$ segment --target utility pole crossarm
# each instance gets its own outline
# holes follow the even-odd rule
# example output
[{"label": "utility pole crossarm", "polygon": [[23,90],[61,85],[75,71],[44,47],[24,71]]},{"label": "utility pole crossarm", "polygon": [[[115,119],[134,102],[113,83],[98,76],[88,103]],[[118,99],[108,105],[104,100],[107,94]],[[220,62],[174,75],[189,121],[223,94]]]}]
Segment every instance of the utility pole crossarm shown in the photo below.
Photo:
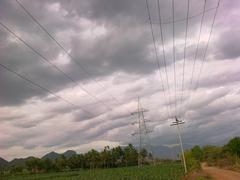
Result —
[{"label": "utility pole crossarm", "polygon": [[[146,130],[143,132],[141,132],[141,134],[145,133],[144,134],[152,133],[154,131],[152,130]],[[135,135],[139,134],[139,132],[133,132],[135,133],[130,134],[134,136]]]},{"label": "utility pole crossarm", "polygon": [[180,121],[178,122],[174,122],[169,126],[181,125],[179,124],[184,124],[186,122]]},{"label": "utility pole crossarm", "polygon": [[146,112],[150,111],[146,109],[139,109],[139,111],[132,112],[131,115],[134,115],[145,112]]},{"label": "utility pole crossarm", "polygon": [[[136,121],[131,123],[133,125],[138,124],[140,123]],[[151,122],[153,121],[149,120],[144,119],[144,122]]]}]

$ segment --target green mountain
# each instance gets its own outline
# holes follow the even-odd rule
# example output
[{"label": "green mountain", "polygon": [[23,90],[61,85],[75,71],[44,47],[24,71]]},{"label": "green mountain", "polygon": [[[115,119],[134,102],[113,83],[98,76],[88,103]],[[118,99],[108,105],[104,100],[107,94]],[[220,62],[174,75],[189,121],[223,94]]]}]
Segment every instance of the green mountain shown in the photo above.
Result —
[{"label": "green mountain", "polygon": [[51,152],[43,156],[42,159],[47,159],[54,160],[62,156],[63,155],[67,158],[69,158],[77,154],[75,151],[71,150],[67,150],[67,151],[61,154],[55,152]]},{"label": "green mountain", "polygon": [[10,166],[24,166],[26,161],[27,161],[33,158],[32,155],[31,157],[23,158],[16,158],[11,161],[6,165]]},{"label": "green mountain", "polygon": [[8,161],[7,161],[4,159],[0,157],[0,168],[6,167],[8,165]]},{"label": "green mountain", "polygon": [[76,152],[72,150],[69,150],[65,152],[61,155],[63,155],[67,158],[69,158],[78,154]]},{"label": "green mountain", "polygon": [[57,153],[53,151],[43,156],[42,159],[47,159],[54,160],[60,157],[62,155]]}]

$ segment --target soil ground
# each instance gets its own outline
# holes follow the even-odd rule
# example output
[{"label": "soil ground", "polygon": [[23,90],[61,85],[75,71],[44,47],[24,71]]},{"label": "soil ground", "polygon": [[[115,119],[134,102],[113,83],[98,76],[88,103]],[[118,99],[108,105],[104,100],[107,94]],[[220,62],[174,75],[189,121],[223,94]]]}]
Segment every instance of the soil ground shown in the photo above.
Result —
[{"label": "soil ground", "polygon": [[233,171],[229,170],[221,169],[214,167],[210,167],[205,164],[203,164],[202,167],[203,172],[204,172],[214,179],[215,180],[240,180],[240,173],[238,172]]}]

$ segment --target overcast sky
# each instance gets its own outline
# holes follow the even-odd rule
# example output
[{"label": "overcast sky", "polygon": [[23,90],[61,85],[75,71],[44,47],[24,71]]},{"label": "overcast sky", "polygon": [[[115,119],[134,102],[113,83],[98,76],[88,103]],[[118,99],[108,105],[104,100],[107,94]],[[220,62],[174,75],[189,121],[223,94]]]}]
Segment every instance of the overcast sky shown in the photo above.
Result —
[{"label": "overcast sky", "polygon": [[[172,117],[176,115],[187,122],[181,127],[184,144],[222,144],[232,137],[240,135],[240,34],[240,0],[221,0],[205,60],[203,59],[218,0],[207,0],[206,7],[194,70],[193,67],[198,39],[202,14],[204,7],[204,0],[190,0],[189,11],[189,17],[184,76],[184,83],[182,87],[187,6],[187,0],[175,0],[175,21],[174,30],[176,87],[174,79],[173,30],[173,22],[172,0],[160,1],[162,28],[166,58],[166,70],[164,63],[156,0],[149,0],[149,7],[160,65],[160,76],[157,64],[145,0],[45,0],[41,1],[25,0],[18,0],[26,9],[58,42],[63,48],[53,41],[44,30],[40,28],[15,0],[0,0],[0,63],[21,75],[56,94],[59,98],[42,89],[35,86],[0,67],[0,157],[10,160],[16,157],[24,157],[32,155],[40,157],[49,151],[63,152],[68,149],[84,152],[92,148],[100,149],[106,145],[116,146],[131,143],[135,144],[137,139],[131,135],[138,127],[130,124],[136,120],[137,116],[130,116],[130,112],[136,111],[137,105],[137,97],[139,96],[143,107],[149,110],[145,114],[146,118],[153,121],[147,125],[153,131],[150,135],[153,146],[177,143],[176,129],[170,126]],[[7,31],[6,27],[37,51],[38,55]],[[199,80],[197,81],[203,61],[203,66]]]}]

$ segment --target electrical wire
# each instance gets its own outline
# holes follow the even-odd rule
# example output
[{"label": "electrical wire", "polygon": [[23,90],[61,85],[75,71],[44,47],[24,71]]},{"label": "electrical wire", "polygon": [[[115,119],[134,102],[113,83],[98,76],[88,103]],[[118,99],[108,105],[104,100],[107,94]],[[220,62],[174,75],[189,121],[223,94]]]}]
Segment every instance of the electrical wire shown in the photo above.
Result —
[{"label": "electrical wire", "polygon": [[[199,46],[201,37],[203,22],[205,15],[205,13],[203,13],[201,19],[199,34],[197,43],[196,50],[194,56],[194,58],[192,70],[190,82],[190,90],[193,82],[194,75],[195,69],[195,67],[196,61],[199,49]],[[205,12],[206,4],[206,0],[204,0],[204,10]]]},{"label": "electrical wire", "polygon": [[[203,11],[204,12],[201,17],[200,24],[199,32],[198,37],[196,49],[194,55],[193,63],[192,68],[190,79],[189,88],[189,93],[187,93],[187,96],[191,97],[191,91],[193,83],[195,68],[197,55],[198,55],[199,44],[200,42],[202,29],[204,17],[205,17],[206,1],[207,0],[204,0]],[[188,106],[187,105],[189,104],[186,104],[185,111],[186,111]],[[184,114],[184,110],[183,108],[183,112]]]},{"label": "electrical wire", "polygon": [[[77,60],[76,59],[72,54],[68,52],[66,48],[55,38],[51,34],[34,16],[29,12],[19,0],[15,0],[17,3],[30,18],[46,33],[49,37],[49,38],[53,40],[58,47],[64,51],[64,53],[68,55],[73,62],[86,74],[90,77],[90,80],[94,82],[100,87],[103,89],[105,89],[107,88],[98,81],[98,80],[91,78],[92,74],[87,71],[87,69]],[[108,92],[109,97],[118,103],[119,103],[119,100],[117,99],[109,93]]]},{"label": "electrical wire", "polygon": [[190,0],[188,0],[187,3],[187,15],[186,22],[185,37],[184,50],[183,65],[183,69],[182,74],[183,72],[182,81],[182,88],[181,92],[182,92],[180,100],[180,103],[182,106],[183,102],[183,95],[184,91],[185,75],[185,69],[186,53],[187,42],[188,32],[188,28],[189,14],[189,10]]},{"label": "electrical wire", "polygon": [[170,111],[171,113],[171,97],[169,84],[168,73],[167,68],[166,57],[165,48],[163,34],[162,23],[161,13],[160,8],[160,4],[159,0],[157,2],[158,12],[159,26],[160,32],[160,36],[161,40],[162,48],[163,59],[165,72],[167,85],[169,98],[167,99],[169,99]]},{"label": "electrical wire", "polygon": [[[202,11],[193,15],[188,17],[189,20],[199,16],[200,15],[204,14],[202,13],[207,13],[211,11],[216,10],[217,7],[212,7],[210,8],[209,8],[204,11]],[[175,24],[181,22],[183,22],[187,20],[187,18],[184,18],[180,19],[174,21]],[[166,25],[171,24],[174,22],[172,21],[164,21],[166,22],[162,22],[161,25]],[[155,23],[153,22],[153,24],[157,24]]]},{"label": "electrical wire", "polygon": [[[201,62],[200,70],[197,77],[196,84],[193,90],[195,91],[195,89],[196,91],[199,85],[199,80],[202,73],[202,71],[204,64],[206,61],[206,56],[209,45],[211,38],[215,22],[218,10],[220,4],[220,0],[218,0],[218,2],[216,10],[214,14],[213,20],[211,26],[210,31],[207,42],[203,57],[202,61]],[[192,94],[191,92],[189,100],[188,106],[189,108],[191,104],[191,100]]]},{"label": "electrical wire", "polygon": [[175,16],[174,18],[175,14],[174,5],[174,0],[172,0],[172,8],[173,24],[173,43],[172,41],[173,45],[173,60],[174,76],[174,86],[175,102],[175,116],[177,116],[177,94],[176,90],[177,92],[176,77],[176,64],[175,49],[175,25],[174,20]]},{"label": "electrical wire", "polygon": [[[167,103],[167,100],[165,90],[163,83],[163,79],[160,68],[160,64],[158,55],[157,50],[155,37],[154,35],[152,22],[151,17],[150,11],[149,7],[148,0],[146,0],[146,5],[148,17],[151,31],[152,38],[154,47],[155,57],[156,61],[159,74],[160,78],[162,83],[161,83],[163,92],[164,94],[165,100]],[[170,113],[168,108],[168,114],[170,118]]]},{"label": "electrical wire", "polygon": [[78,86],[87,94],[92,98],[98,101],[101,101],[102,104],[110,110],[112,110],[112,109],[108,107],[105,103],[100,100],[94,95],[86,89],[80,84],[67,74],[57,66],[54,64],[44,56],[38,51],[14,32],[11,29],[1,22],[0,21],[0,25],[8,32],[12,35],[19,41],[23,44],[28,48],[30,49],[45,62],[51,66],[73,83]]},{"label": "electrical wire", "polygon": [[80,109],[85,112],[91,115],[92,116],[96,116],[89,111],[80,106],[73,103],[62,97],[58,95],[54,92],[44,87],[33,81],[21,74],[15,71],[1,63],[0,62],[0,67],[14,74],[20,78],[26,81],[32,85],[39,88],[44,91],[52,95],[61,100],[77,109]]}]

